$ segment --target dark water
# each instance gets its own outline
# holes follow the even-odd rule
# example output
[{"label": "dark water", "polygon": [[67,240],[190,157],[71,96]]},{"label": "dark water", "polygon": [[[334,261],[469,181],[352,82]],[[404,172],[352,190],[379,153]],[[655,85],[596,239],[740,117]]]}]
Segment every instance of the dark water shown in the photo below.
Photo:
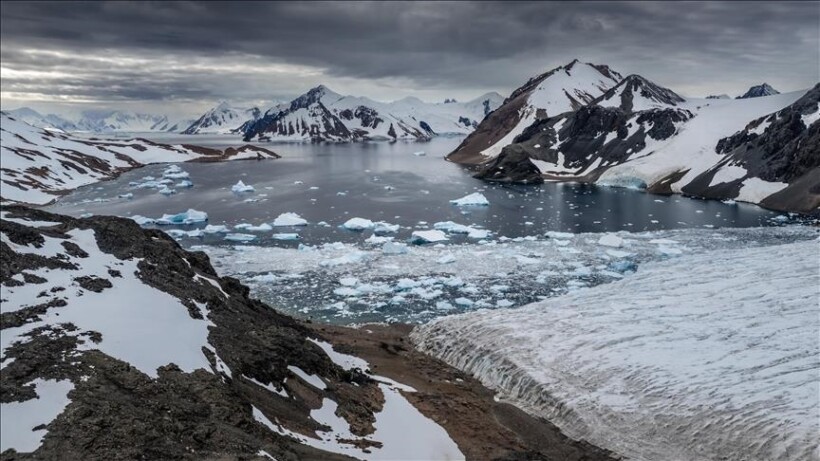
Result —
[{"label": "dark water", "polygon": [[[752,205],[742,204],[731,205],[676,196],[657,196],[638,191],[589,185],[551,183],[535,186],[506,186],[489,184],[475,179],[459,166],[444,161],[443,157],[460,142],[461,138],[441,138],[425,143],[275,144],[268,146],[282,155],[283,159],[268,161],[239,161],[215,164],[180,164],[195,185],[191,189],[178,188],[175,195],[163,196],[154,189],[136,189],[128,183],[149,175],[159,178],[167,165],[153,165],[124,174],[115,180],[79,189],[50,207],[53,211],[78,216],[86,213],[157,217],[193,208],[209,213],[209,224],[268,223],[281,213],[296,212],[312,224],[298,231],[302,242],[311,244],[335,241],[359,241],[363,236],[337,227],[349,218],[359,217],[402,225],[396,239],[408,238],[413,229],[425,228],[424,222],[450,221],[490,229],[495,236],[515,237],[542,234],[546,231],[595,232],[627,230],[634,231],[708,227],[746,227],[767,225],[776,214]],[[448,202],[476,191],[482,192],[491,203],[488,207],[458,208]],[[216,146],[236,145],[236,138],[212,137],[186,137],[184,141]],[[255,187],[255,194],[234,194],[230,189],[239,179]],[[272,240],[269,232],[260,232],[255,243],[289,246],[296,243]],[[206,237],[205,243],[222,242],[221,235]],[[116,198],[125,193],[133,193],[133,199]],[[288,228],[278,228],[273,232],[294,232]],[[325,220],[331,227],[312,225]],[[165,142],[179,142],[177,138],[161,138]],[[424,150],[425,156],[413,155]]]}]

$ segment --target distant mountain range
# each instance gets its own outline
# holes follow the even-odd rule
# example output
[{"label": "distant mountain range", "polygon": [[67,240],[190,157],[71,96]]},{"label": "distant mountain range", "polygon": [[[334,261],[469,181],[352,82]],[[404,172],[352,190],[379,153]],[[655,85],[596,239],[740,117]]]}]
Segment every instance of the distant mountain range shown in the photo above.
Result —
[{"label": "distant mountain range", "polygon": [[816,212],[820,205],[820,127],[818,109],[820,89],[781,94],[766,84],[754,87],[738,99],[718,97],[703,99],[686,98],[639,75],[622,76],[606,66],[580,63],[576,60],[533,78],[519,88],[447,157],[449,161],[474,166],[478,177],[490,181],[532,183],[548,180],[568,180],[642,189],[660,193],[683,193],[694,196],[752,202],[780,210]]},{"label": "distant mountain range", "polygon": [[29,108],[6,111],[9,115],[37,127],[68,132],[116,133],[171,132],[186,134],[236,134],[250,140],[325,141],[359,141],[373,139],[394,139],[423,140],[439,135],[468,135],[485,116],[499,106],[504,98],[496,93],[489,93],[470,101],[462,103],[449,99],[442,103],[428,103],[412,97],[386,103],[362,97],[340,95],[323,86],[317,86],[290,102],[277,104],[266,110],[257,107],[239,108],[223,102],[198,117],[175,119],[162,115],[154,115],[123,111],[85,111],[75,121],[52,114],[43,115]]}]

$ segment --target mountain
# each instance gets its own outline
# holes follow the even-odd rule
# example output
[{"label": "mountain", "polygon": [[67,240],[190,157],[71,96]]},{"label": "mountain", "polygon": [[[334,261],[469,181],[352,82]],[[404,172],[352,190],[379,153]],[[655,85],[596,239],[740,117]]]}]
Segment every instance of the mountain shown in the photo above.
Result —
[{"label": "mountain", "polygon": [[500,103],[500,95],[491,93],[465,103],[452,102],[436,104],[426,103],[413,96],[389,103],[378,102],[365,97],[343,96],[320,84],[287,104],[281,104],[267,111],[260,119],[246,124],[241,128],[246,141],[253,140],[341,141],[384,140],[425,140],[437,135],[464,134],[470,133],[481,120]]},{"label": "mountain", "polygon": [[705,98],[707,99],[732,99],[726,94],[722,94],[718,95],[710,95]]},{"label": "mountain", "polygon": [[241,109],[232,107],[226,102],[222,102],[217,106],[209,110],[189,125],[186,129],[182,130],[182,134],[191,134],[216,133],[225,134],[235,132],[244,124],[248,122],[253,122],[257,120],[261,117],[261,110],[256,107],[245,109]]},{"label": "mountain", "polygon": [[88,140],[61,133],[34,127],[3,112],[0,116],[0,155],[2,162],[0,177],[2,184],[1,199],[34,204],[46,204],[65,192],[80,186],[115,177],[124,171],[149,163],[250,159],[279,157],[274,153],[261,147],[245,146],[237,149],[231,148],[222,151],[192,146],[171,146],[140,139],[118,140]]},{"label": "mountain", "polygon": [[[770,208],[809,212],[820,208],[820,83],[798,100],[781,110],[752,121],[743,129],[734,134],[719,141],[715,150],[724,157],[718,164],[700,174],[681,190],[687,194],[710,198],[728,198],[759,202]],[[767,187],[761,190],[762,184]]]},{"label": "mountain", "polygon": [[464,164],[477,164],[499,154],[502,148],[510,143],[529,126],[538,120],[575,110],[589,103],[619,83],[622,79],[621,75],[606,66],[584,63],[575,60],[570,63],[556,68],[533,78],[512,93],[499,108],[487,116],[465,140],[447,158],[451,161]]},{"label": "mountain", "polygon": [[627,113],[636,112],[658,108],[666,108],[675,107],[679,104],[685,102],[683,98],[671,90],[660,86],[638,75],[633,75],[628,76],[615,86],[593,101],[597,105],[604,107],[618,107]]},{"label": "mountain", "polygon": [[742,95],[737,97],[736,99],[744,99],[760,97],[780,94],[778,91],[766,83],[751,87],[746,93]]},{"label": "mountain", "polygon": [[593,182],[604,185],[636,188],[658,193],[679,193],[717,199],[732,199],[760,204],[779,210],[813,212],[817,209],[817,194],[820,187],[816,179],[819,148],[815,138],[816,120],[812,118],[812,102],[817,100],[817,91],[773,95],[765,98],[727,99],[687,99],[642,77],[632,75],[576,111],[539,119],[526,128],[505,146],[497,157],[487,159],[478,168],[477,177],[492,181],[534,183],[545,179]]},{"label": "mountain", "polygon": [[185,118],[178,118],[172,119],[167,116],[162,116],[151,128],[150,131],[154,131],[174,133],[180,133],[192,125],[197,119]]},{"label": "mountain", "polygon": [[83,131],[99,133],[120,132],[150,132],[154,126],[160,124],[168,118],[161,115],[154,115],[137,113],[128,111],[110,110],[91,110],[82,112],[81,118],[76,123],[77,131]]},{"label": "mountain", "polygon": [[5,112],[15,118],[38,128],[53,129],[64,131],[75,131],[77,128],[74,123],[64,118],[54,114],[43,115],[36,111],[27,107],[16,109]]}]

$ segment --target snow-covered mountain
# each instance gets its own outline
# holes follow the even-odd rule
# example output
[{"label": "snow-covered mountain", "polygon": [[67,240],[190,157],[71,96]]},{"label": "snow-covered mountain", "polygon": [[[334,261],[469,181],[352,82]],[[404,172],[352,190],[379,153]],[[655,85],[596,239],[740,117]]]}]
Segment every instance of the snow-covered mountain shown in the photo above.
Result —
[{"label": "snow-covered mountain", "polygon": [[76,125],[71,121],[54,114],[43,115],[36,111],[27,107],[6,111],[6,113],[15,118],[38,128],[53,129],[64,131],[77,131]]},{"label": "snow-covered mountain", "polygon": [[486,115],[497,107],[502,97],[494,92],[464,103],[453,102],[433,104],[411,97],[388,103],[379,102],[364,97],[344,96],[334,92],[322,85],[312,89],[289,103],[277,106],[269,110],[258,120],[243,126],[245,140],[346,141],[355,141],[376,139],[393,140],[399,139],[416,140],[428,139],[434,135],[469,134]]},{"label": "snow-covered mountain", "polygon": [[83,112],[80,118],[76,123],[77,131],[82,131],[100,133],[123,132],[151,132],[155,126],[160,126],[167,121],[167,117],[160,115],[155,115],[116,110],[90,110]]},{"label": "snow-covered mountain", "polygon": [[[493,181],[534,183],[544,180],[572,180],[643,189],[658,193],[684,193],[697,196],[761,203],[772,208],[792,211],[813,212],[820,205],[815,168],[820,164],[820,144],[812,136],[815,120],[808,116],[788,115],[788,128],[778,128],[756,155],[764,160],[747,162],[760,166],[749,169],[735,169],[731,176],[727,167],[729,152],[718,144],[728,137],[745,140],[765,133],[762,127],[755,133],[742,131],[748,126],[764,126],[754,120],[777,112],[800,99],[799,108],[787,113],[808,114],[819,96],[816,91],[772,95],[767,97],[738,99],[685,99],[672,91],[637,75],[630,75],[599,96],[570,111],[550,116],[544,115],[523,128],[500,149],[484,149],[476,159],[473,138],[483,131],[482,126],[447,158],[453,161],[470,164],[480,163],[476,177]],[[774,171],[792,163],[797,156],[800,168],[793,168],[788,175]],[[490,116],[485,123],[502,111],[503,107]],[[473,157],[463,155],[466,149],[473,153]],[[709,171],[709,179],[699,176]],[[714,181],[718,170],[724,170]],[[786,190],[790,184],[801,184]],[[721,184],[724,179],[732,184]],[[784,191],[776,198],[772,195]]]},{"label": "snow-covered mountain", "polygon": [[763,84],[750,87],[748,91],[742,95],[737,97],[737,99],[744,99],[776,95],[781,93],[775,89],[768,84],[764,82]]},{"label": "snow-covered mountain", "polygon": [[705,98],[707,99],[731,99],[730,96],[724,93],[725,94],[715,95],[710,95]]},{"label": "snow-covered mountain", "polygon": [[157,123],[152,126],[150,131],[155,131],[173,133],[180,133],[192,125],[197,120],[192,118],[171,118],[167,116],[162,116]]},{"label": "snow-covered mountain", "polygon": [[575,60],[566,65],[561,66],[531,79],[521,87],[517,89],[464,140],[448,157],[450,161],[467,164],[478,164],[490,157],[498,155],[503,147],[509,144],[529,126],[538,120],[575,110],[585,105],[619,83],[622,79],[621,75],[608,67]]},{"label": "snow-covered mountain", "polygon": [[277,154],[260,147],[250,146],[222,151],[192,147],[169,146],[141,139],[117,140],[85,140],[67,134],[34,127],[2,112],[0,116],[0,151],[2,191],[0,197],[5,200],[35,204],[49,203],[63,193],[80,186],[111,178],[126,170],[150,163],[179,162],[194,160],[227,160],[251,158],[276,158]]},{"label": "snow-covered mountain", "polygon": [[249,122],[251,123],[259,119],[262,115],[261,111],[258,107],[254,107],[246,109],[236,108],[231,106],[226,102],[222,102],[217,106],[209,110],[200,117],[191,123],[186,129],[182,130],[182,134],[192,134],[215,133],[224,134],[236,132],[244,124]]}]

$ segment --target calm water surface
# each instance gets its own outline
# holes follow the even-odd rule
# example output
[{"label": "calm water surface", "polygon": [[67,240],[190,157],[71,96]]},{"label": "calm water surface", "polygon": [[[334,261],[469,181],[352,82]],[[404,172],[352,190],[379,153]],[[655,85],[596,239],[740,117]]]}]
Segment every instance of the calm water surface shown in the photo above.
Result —
[{"label": "calm water surface", "polygon": [[[207,212],[210,224],[269,223],[282,212],[296,212],[313,224],[301,229],[279,228],[275,232],[299,232],[301,242],[312,244],[337,241],[350,242],[362,240],[362,234],[338,227],[353,216],[402,225],[397,240],[408,238],[412,230],[428,228],[437,221],[450,221],[490,229],[495,236],[517,237],[542,234],[547,231],[581,232],[634,231],[708,227],[746,227],[768,225],[777,214],[752,205],[742,204],[731,205],[676,196],[657,196],[638,191],[579,184],[550,183],[534,186],[493,185],[475,179],[460,166],[444,161],[443,157],[461,142],[461,138],[438,138],[426,143],[284,144],[266,145],[284,157],[277,160],[178,164],[189,173],[194,188],[176,188],[177,194],[165,196],[152,189],[135,188],[128,183],[142,181],[145,176],[161,177],[166,165],[153,165],[126,173],[114,180],[79,189],[48,208],[53,211],[77,216],[89,213],[125,216],[140,215],[152,217],[181,212],[190,208]],[[172,143],[186,142],[217,147],[240,144],[235,137],[159,135],[152,139]],[[488,207],[461,208],[451,205],[448,201],[479,191],[491,201]],[[298,243],[272,239],[271,232],[261,232],[254,244],[292,246]],[[230,189],[239,180],[255,187],[255,193],[235,194]],[[221,234],[205,237],[204,244],[223,243]],[[134,194],[130,200],[117,197],[128,193]],[[322,221],[329,223],[328,227],[314,225]],[[413,154],[424,150],[424,157]],[[188,230],[201,226],[183,226]]]}]

